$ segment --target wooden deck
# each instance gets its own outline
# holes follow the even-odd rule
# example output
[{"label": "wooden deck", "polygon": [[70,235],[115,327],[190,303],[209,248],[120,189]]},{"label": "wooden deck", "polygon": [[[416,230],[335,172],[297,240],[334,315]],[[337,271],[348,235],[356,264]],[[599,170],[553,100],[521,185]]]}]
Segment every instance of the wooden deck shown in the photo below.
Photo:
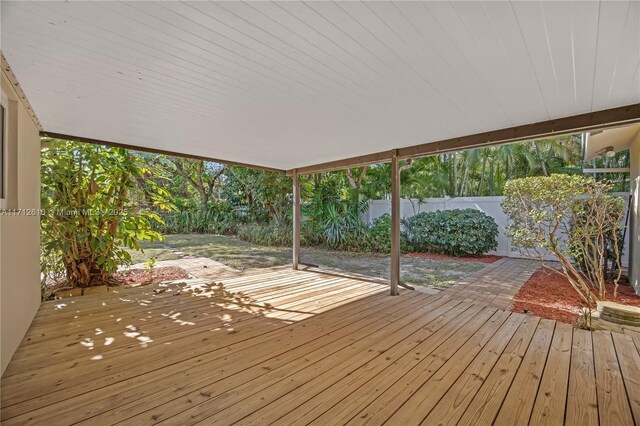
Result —
[{"label": "wooden deck", "polygon": [[44,304],[2,379],[2,424],[195,424],[430,424],[524,424],[629,425],[640,422],[640,338],[623,334],[574,330],[571,326],[451,298],[402,289],[399,297],[388,296],[388,288],[379,284],[320,273],[272,269],[221,279],[222,285],[193,285],[156,294],[149,287]]}]

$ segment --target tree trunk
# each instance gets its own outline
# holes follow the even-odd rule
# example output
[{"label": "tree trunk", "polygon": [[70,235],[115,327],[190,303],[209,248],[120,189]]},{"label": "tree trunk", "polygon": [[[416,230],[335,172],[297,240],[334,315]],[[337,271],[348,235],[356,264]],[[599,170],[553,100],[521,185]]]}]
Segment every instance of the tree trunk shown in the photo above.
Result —
[{"label": "tree trunk", "polygon": [[481,175],[478,193],[481,197],[483,193],[482,190],[482,189],[484,182],[485,173],[486,169],[486,160],[487,162],[486,152],[484,156],[483,154],[483,159],[481,171]]},{"label": "tree trunk", "polygon": [[540,164],[544,176],[549,176],[548,170],[547,169],[546,164],[543,160],[540,147],[538,141],[535,141],[534,144],[536,152],[537,157]]},{"label": "tree trunk", "polygon": [[209,198],[209,194],[201,188],[198,188],[199,194],[200,192],[201,204],[201,209],[204,210],[202,211],[207,210]]},{"label": "tree trunk", "polygon": [[470,166],[464,162],[462,164],[465,168],[460,188],[459,196],[463,196],[465,195],[466,185],[468,178]]},{"label": "tree trunk", "polygon": [[489,188],[489,195],[493,196],[494,194],[494,162],[492,159],[490,162],[490,169],[488,182]]}]

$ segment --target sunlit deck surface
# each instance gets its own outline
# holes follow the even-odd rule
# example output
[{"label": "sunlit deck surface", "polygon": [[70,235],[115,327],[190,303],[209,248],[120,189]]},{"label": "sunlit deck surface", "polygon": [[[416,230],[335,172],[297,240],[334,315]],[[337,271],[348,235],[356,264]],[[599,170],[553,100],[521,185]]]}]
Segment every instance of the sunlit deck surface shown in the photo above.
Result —
[{"label": "sunlit deck surface", "polygon": [[640,422],[640,336],[579,330],[567,325],[446,297],[402,289],[399,297],[388,296],[388,287],[371,282],[315,272],[274,268],[218,279],[221,284],[162,287],[145,287],[101,295],[44,303],[2,380],[2,421],[7,424],[148,424],[165,422],[171,424],[361,424],[562,424],[632,424]]}]

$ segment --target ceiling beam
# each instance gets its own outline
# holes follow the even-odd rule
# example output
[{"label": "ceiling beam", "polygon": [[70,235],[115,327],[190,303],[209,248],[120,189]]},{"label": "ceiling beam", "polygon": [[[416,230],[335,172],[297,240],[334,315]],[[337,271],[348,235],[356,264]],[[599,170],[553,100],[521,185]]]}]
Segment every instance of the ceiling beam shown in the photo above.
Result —
[{"label": "ceiling beam", "polygon": [[192,159],[250,168],[262,170],[277,173],[285,173],[285,170],[250,164],[214,158],[195,155],[152,148],[143,147],[119,143],[94,139],[69,135],[45,131],[41,131],[40,134],[42,137],[46,137],[80,142],[107,146],[156,154],[180,157]]},{"label": "ceiling beam", "polygon": [[[461,150],[484,147],[565,134],[575,133],[624,125],[640,122],[640,104],[625,106],[546,121],[455,138],[433,142],[397,149],[399,159],[413,158]],[[299,175],[331,171],[391,161],[394,150],[381,152],[303,167],[296,169]],[[286,173],[291,174],[291,170]]]}]

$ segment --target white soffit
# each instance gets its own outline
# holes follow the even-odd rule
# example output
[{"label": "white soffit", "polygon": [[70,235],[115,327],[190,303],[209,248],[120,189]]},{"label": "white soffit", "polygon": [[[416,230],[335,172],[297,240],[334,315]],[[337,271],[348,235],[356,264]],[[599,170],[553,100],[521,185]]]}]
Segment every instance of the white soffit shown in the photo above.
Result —
[{"label": "white soffit", "polygon": [[598,132],[592,132],[589,136],[587,147],[585,154],[585,159],[591,159],[600,155],[603,155],[603,151],[608,147],[612,147],[615,152],[629,149],[632,141],[637,138],[640,138],[640,125],[630,125],[632,126],[627,126],[608,129]]},{"label": "white soffit", "polygon": [[35,110],[45,131],[286,169],[626,105],[640,103],[640,2],[307,2],[2,2],[1,48]]}]

